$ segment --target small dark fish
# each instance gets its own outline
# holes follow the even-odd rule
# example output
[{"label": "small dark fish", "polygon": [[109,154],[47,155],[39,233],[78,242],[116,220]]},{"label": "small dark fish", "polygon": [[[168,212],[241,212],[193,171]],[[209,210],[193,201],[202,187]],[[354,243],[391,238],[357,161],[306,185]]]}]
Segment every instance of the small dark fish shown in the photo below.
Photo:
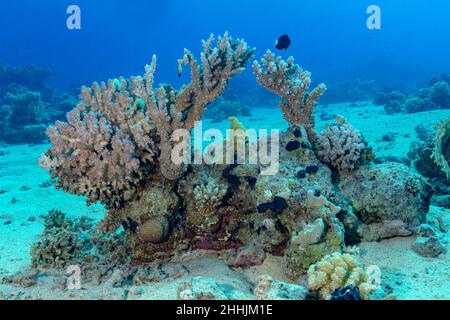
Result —
[{"label": "small dark fish", "polygon": [[288,35],[283,35],[276,41],[275,46],[278,50],[287,50],[291,44],[291,41]]}]

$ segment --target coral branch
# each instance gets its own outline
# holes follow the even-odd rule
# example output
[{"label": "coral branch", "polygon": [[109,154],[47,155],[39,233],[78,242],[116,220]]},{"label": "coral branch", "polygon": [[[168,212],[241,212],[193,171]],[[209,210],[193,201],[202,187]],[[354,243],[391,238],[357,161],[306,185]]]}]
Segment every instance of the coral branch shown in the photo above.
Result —
[{"label": "coral branch", "polygon": [[255,60],[253,64],[254,73],[257,78],[257,82],[265,88],[281,97],[280,108],[290,125],[303,125],[307,131],[310,139],[314,141],[316,138],[316,134],[314,130],[315,122],[313,110],[317,101],[327,88],[324,84],[320,84],[310,92],[307,91],[311,85],[311,75],[308,71],[303,71],[300,66],[294,63],[294,57],[289,57],[286,62],[280,57],[276,57],[269,49],[262,59],[260,64]]},{"label": "coral branch", "polygon": [[235,41],[226,33],[218,38],[216,47],[213,47],[215,39],[212,34],[203,44],[203,51],[201,55],[201,62],[200,66],[191,52],[185,48],[184,57],[178,62],[190,66],[191,71],[191,82],[176,92],[171,85],[162,85],[155,92],[152,87],[153,79],[156,66],[156,58],[154,57],[151,65],[146,67],[145,83],[141,77],[132,78],[132,92],[144,101],[148,109],[148,114],[152,119],[156,126],[161,139],[161,153],[160,157],[161,171],[168,180],[175,180],[180,178],[184,171],[183,165],[174,164],[171,158],[171,152],[173,148],[172,133],[177,129],[191,130],[194,126],[196,121],[200,120],[206,107],[223,93],[231,77],[245,70],[245,67],[255,50],[248,47],[245,41],[239,39]]},{"label": "coral branch", "polygon": [[156,69],[156,56],[153,56],[152,63],[146,66],[144,77],[134,77],[128,81],[122,78],[111,80],[106,83],[94,83],[91,88],[82,87],[81,101],[75,109],[67,114],[68,123],[58,122],[47,131],[53,145],[39,162],[51,173],[52,178],[57,178],[56,186],[70,193],[87,196],[89,204],[100,200],[107,208],[120,208],[133,199],[154,172],[154,168],[159,164],[161,172],[168,180],[175,180],[181,177],[184,172],[184,167],[173,162],[171,157],[173,148],[172,133],[177,129],[191,130],[195,122],[200,120],[206,106],[222,94],[232,76],[243,71],[254,51],[241,39],[235,41],[226,33],[218,39],[216,47],[214,47],[214,36],[203,42],[202,64],[198,65],[192,54],[187,49],[181,62],[191,66],[192,81],[177,91],[169,85],[160,85],[157,91],[153,89],[154,76]]},{"label": "coral branch", "polygon": [[89,204],[99,200],[107,207],[120,207],[124,201],[130,201],[137,187],[145,182],[146,176],[150,173],[157,154],[156,131],[154,126],[142,107],[135,98],[131,97],[127,90],[128,82],[122,78],[99,84],[95,82],[91,88],[82,87],[81,101],[77,107],[66,115],[68,123],[58,121],[54,127],[49,127],[47,133],[51,140],[52,146],[42,158],[41,163],[51,174],[52,178],[57,178],[56,186],[70,193],[87,196]]}]

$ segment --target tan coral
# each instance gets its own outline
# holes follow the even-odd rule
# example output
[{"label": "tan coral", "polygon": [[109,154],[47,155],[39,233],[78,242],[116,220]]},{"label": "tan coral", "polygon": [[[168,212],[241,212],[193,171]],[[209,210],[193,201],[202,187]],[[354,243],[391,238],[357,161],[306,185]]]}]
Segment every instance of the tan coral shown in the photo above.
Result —
[{"label": "tan coral", "polygon": [[201,56],[201,64],[198,63],[192,53],[186,49],[183,57],[179,62],[191,66],[191,82],[177,91],[171,85],[161,85],[155,92],[152,87],[156,65],[156,57],[153,55],[152,64],[145,67],[145,78],[139,77],[131,79],[132,92],[144,101],[148,109],[148,113],[157,127],[161,140],[160,146],[161,150],[160,158],[161,170],[165,177],[170,180],[176,180],[182,176],[185,168],[183,164],[175,163],[172,158],[172,152],[174,144],[172,140],[172,133],[178,129],[192,130],[196,121],[200,120],[206,107],[223,93],[231,77],[244,71],[248,61],[253,54],[254,49],[249,48],[244,40],[239,39],[235,41],[226,33],[218,38],[217,43],[214,48],[215,37],[211,35],[207,41],[203,41],[203,52]]},{"label": "tan coral", "polygon": [[367,163],[373,160],[374,156],[372,149],[368,145],[363,135],[356,129],[343,117],[339,115],[336,118],[336,123],[332,125],[326,125],[318,139],[319,145],[320,147],[318,153],[319,156],[322,161],[330,165],[341,173],[349,172],[355,170],[363,164]]},{"label": "tan coral", "polygon": [[223,198],[227,192],[228,188],[225,184],[211,182],[204,185],[196,186],[193,191],[195,202],[195,210],[191,210],[187,212],[187,224],[191,226],[199,232],[202,233],[210,233],[212,228],[220,223],[218,212],[218,208],[220,205]]},{"label": "tan coral", "polygon": [[310,92],[307,91],[311,85],[311,73],[302,70],[299,65],[294,63],[294,58],[290,57],[285,61],[280,57],[276,57],[269,49],[262,59],[260,64],[255,60],[253,64],[254,74],[256,75],[258,83],[272,92],[280,96],[282,99],[280,106],[285,118],[291,126],[296,125],[303,125],[307,131],[310,140],[315,142],[316,134],[314,130],[315,120],[313,110],[320,96],[325,92],[326,88],[325,84],[320,84]]},{"label": "tan coral", "polygon": [[322,260],[311,266],[308,270],[308,285],[311,290],[318,292],[323,299],[330,299],[331,295],[336,289],[351,285],[358,287],[363,298],[368,299],[369,295],[375,291],[378,287],[371,278],[368,272],[366,272],[356,256],[351,254],[335,252],[333,254],[325,256]]},{"label": "tan coral", "polygon": [[127,81],[122,78],[99,84],[95,82],[91,88],[82,87],[81,101],[76,108],[67,114],[67,122],[56,121],[55,126],[47,128],[47,133],[52,143],[51,147],[41,159],[41,165],[49,171],[52,178],[56,178],[56,187],[74,194],[86,196],[89,204],[100,200],[107,208],[121,207],[124,202],[131,200],[137,188],[144,183],[145,179],[152,169],[157,152],[156,139],[156,130],[151,120],[145,113],[143,107],[136,102],[136,98],[131,96],[127,89]]},{"label": "tan coral", "polygon": [[144,242],[149,242],[153,244],[157,244],[164,241],[168,233],[169,223],[165,218],[159,217],[161,218],[156,218],[146,221],[143,225],[139,226],[139,235]]}]

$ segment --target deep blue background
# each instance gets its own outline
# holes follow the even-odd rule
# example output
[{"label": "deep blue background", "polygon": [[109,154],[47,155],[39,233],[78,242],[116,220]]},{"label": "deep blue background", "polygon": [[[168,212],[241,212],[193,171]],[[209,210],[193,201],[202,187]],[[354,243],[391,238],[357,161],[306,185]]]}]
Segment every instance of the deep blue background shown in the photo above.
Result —
[{"label": "deep blue background", "polygon": [[[12,64],[22,64],[31,63],[53,69],[57,73],[49,80],[50,84],[62,87],[106,79],[120,75],[127,76],[142,73],[143,65],[148,62],[153,53],[158,54],[159,64],[157,80],[173,82],[176,86],[181,83],[176,74],[176,60],[181,57],[184,46],[197,53],[200,49],[200,39],[205,38],[212,32],[219,34],[226,30],[236,37],[242,37],[258,49],[257,56],[261,56],[267,48],[273,49],[275,39],[285,32],[291,36],[293,43],[287,54],[292,54],[303,67],[311,71],[316,78],[325,81],[338,78],[398,77],[398,80],[417,80],[425,73],[449,72],[450,68],[450,24],[450,0],[444,0],[277,0],[193,0],[189,1],[173,0],[72,0],[0,0],[0,60]],[[366,9],[371,3],[382,7],[383,31],[369,31],[366,27]],[[66,7],[71,4],[80,5],[82,12],[82,31],[69,31],[66,27]],[[405,66],[404,70],[399,71],[388,66],[388,63]],[[369,63],[373,64],[371,68],[364,67]]]}]

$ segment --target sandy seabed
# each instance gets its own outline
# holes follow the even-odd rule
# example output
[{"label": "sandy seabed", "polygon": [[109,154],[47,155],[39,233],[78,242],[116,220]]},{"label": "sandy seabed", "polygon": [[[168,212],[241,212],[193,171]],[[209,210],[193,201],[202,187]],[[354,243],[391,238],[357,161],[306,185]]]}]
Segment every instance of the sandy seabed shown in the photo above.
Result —
[{"label": "sandy seabed", "polygon": [[[30,265],[30,245],[37,241],[43,229],[43,219],[49,210],[58,209],[73,217],[84,215],[95,220],[101,220],[105,211],[104,207],[97,205],[87,207],[83,198],[67,194],[50,186],[48,174],[37,165],[37,158],[50,146],[46,145],[20,145],[0,147],[0,278],[26,268]],[[377,242],[360,244],[362,261],[367,265],[378,265],[382,273],[382,284],[392,288],[397,299],[450,299],[450,238],[448,230],[442,241],[447,248],[447,253],[435,258],[423,258],[410,249],[416,238],[396,238]],[[318,114],[324,111],[332,115],[338,112],[347,118],[351,124],[362,132],[373,148],[378,157],[390,156],[405,157],[412,142],[417,140],[415,128],[419,123],[432,130],[437,122],[450,117],[450,110],[438,110],[412,114],[384,115],[382,107],[376,107],[367,102],[361,102],[354,104],[333,104],[318,109]],[[252,299],[251,288],[257,275],[270,274],[275,280],[290,281],[283,276],[282,263],[279,257],[268,256],[263,265],[245,270],[233,270],[221,262],[217,254],[203,253],[201,258],[189,260],[186,264],[190,271],[189,277],[211,278],[228,283],[234,283],[241,291],[232,298]],[[49,290],[53,286],[44,282],[40,288],[20,289],[0,285],[0,300],[2,295],[14,291],[21,291],[21,296],[27,298],[62,299],[116,298],[123,299],[176,299],[177,283],[187,279],[182,278],[170,279],[139,288],[132,288],[126,292],[116,288],[92,288],[92,294],[85,293],[81,294],[68,293],[63,290]],[[239,118],[247,128],[278,128],[283,131],[287,126],[278,109],[255,109],[252,116]],[[449,231],[450,225],[450,210],[432,206],[428,215],[429,221],[441,217]],[[230,124],[226,121],[216,124],[205,120],[204,128],[226,129]],[[381,138],[387,134],[394,136],[394,141],[384,143]],[[318,121],[317,127],[320,132],[325,124],[333,121]]]}]

